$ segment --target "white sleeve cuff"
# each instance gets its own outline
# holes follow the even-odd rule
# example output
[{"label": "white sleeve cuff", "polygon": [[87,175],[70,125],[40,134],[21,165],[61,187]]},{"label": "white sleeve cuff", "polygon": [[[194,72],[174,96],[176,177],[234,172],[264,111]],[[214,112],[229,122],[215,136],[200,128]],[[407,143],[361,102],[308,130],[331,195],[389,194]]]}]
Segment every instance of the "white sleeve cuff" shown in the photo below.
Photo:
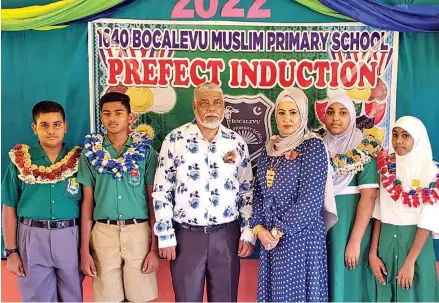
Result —
[{"label": "white sleeve cuff", "polygon": [[433,235],[439,233],[439,224],[438,220],[439,216],[439,203],[438,205],[436,201],[436,204],[430,205],[432,204],[424,204],[422,209],[418,223],[418,227],[432,231]]},{"label": "white sleeve cuff", "polygon": [[171,233],[173,234],[159,236],[158,239],[158,248],[164,248],[176,246],[177,244],[175,236],[175,233]]},{"label": "white sleeve cuff", "polygon": [[256,241],[256,239],[253,234],[252,230],[248,227],[245,227],[241,234],[240,241],[251,243],[253,245],[255,245]]},{"label": "white sleeve cuff", "polygon": [[379,184],[377,183],[372,184],[374,183],[370,184],[362,184],[357,187],[361,190],[362,189],[368,189],[373,188],[376,189],[374,188],[378,189],[379,188]]}]

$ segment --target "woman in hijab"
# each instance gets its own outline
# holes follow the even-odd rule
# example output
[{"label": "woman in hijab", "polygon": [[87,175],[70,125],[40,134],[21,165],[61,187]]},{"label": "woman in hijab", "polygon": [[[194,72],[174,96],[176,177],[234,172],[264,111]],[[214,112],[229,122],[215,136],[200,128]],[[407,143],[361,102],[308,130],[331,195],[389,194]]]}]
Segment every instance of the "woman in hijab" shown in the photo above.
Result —
[{"label": "woman in hijab", "polygon": [[432,159],[432,152],[430,142],[424,125],[418,118],[406,116],[397,120],[392,131],[392,145],[396,153],[389,156],[380,171],[380,198],[375,207],[373,215],[376,219],[374,227],[370,255],[370,264],[377,281],[377,301],[409,302],[439,302],[439,286],[435,263],[435,255],[432,240],[432,233],[439,233],[439,171]]},{"label": "woman in hijab", "polygon": [[325,122],[327,133],[324,138],[330,156],[333,169],[333,182],[337,208],[338,221],[328,233],[327,238],[328,260],[329,302],[362,302],[375,300],[375,280],[373,274],[368,265],[368,259],[371,237],[371,217],[374,207],[379,185],[376,156],[382,147],[371,137],[365,137],[361,131],[356,128],[356,114],[353,102],[347,95],[329,100],[325,112]]},{"label": "woman in hijab", "polygon": [[307,127],[308,107],[308,100],[304,92],[298,88],[292,88],[282,91],[276,100],[275,113],[279,135],[267,141],[265,150],[260,157],[255,182],[252,225],[254,234],[261,242],[263,249],[261,247],[257,295],[257,302],[323,302],[328,300],[326,246],[325,242],[324,207],[325,189],[328,179],[328,158],[323,141],[310,132]]}]

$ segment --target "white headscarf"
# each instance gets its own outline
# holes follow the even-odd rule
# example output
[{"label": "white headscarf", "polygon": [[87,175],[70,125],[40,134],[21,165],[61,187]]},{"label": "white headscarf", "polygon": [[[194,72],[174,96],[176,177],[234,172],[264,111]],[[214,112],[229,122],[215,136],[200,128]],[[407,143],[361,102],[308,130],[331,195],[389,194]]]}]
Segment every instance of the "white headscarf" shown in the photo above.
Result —
[{"label": "white headscarf", "polygon": [[300,126],[292,135],[286,135],[280,134],[270,139],[266,143],[266,148],[268,156],[276,157],[284,155],[285,153],[294,149],[306,140],[317,136],[307,128],[308,116],[308,99],[303,90],[296,87],[291,87],[283,91],[278,95],[275,106],[275,112],[276,116],[278,107],[281,102],[291,102],[296,104],[298,108],[300,117]]},{"label": "white headscarf", "polygon": [[405,190],[415,189],[418,186],[412,186],[412,180],[420,180],[420,187],[427,187],[434,179],[439,170],[433,160],[433,156],[430,141],[424,124],[417,118],[410,116],[404,116],[397,120],[393,128],[400,127],[409,133],[414,138],[414,144],[412,150],[404,156],[398,156],[396,153],[396,177],[401,180]]},{"label": "white headscarf", "polygon": [[[328,108],[335,103],[340,103],[347,109],[350,115],[350,123],[347,129],[344,133],[337,135],[333,135],[328,131],[323,139],[327,145],[329,154],[331,158],[338,154],[343,154],[359,145],[364,137],[363,133],[358,129],[356,127],[356,114],[355,107],[352,100],[347,96],[339,96],[341,97],[336,97],[329,100],[325,110],[325,115]],[[333,179],[334,185],[334,192],[336,196],[343,191],[349,184],[355,175],[356,174],[346,174],[338,176]]]}]

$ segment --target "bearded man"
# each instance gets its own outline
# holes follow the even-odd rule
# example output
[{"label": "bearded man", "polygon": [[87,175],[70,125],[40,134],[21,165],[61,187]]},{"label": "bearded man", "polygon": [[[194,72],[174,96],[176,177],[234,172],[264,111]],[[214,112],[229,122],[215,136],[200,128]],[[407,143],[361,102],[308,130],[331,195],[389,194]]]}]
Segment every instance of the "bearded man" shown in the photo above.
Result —
[{"label": "bearded man", "polygon": [[176,302],[203,302],[205,280],[207,285],[207,297],[209,302],[236,302],[240,270],[240,257],[247,257],[252,253],[255,241],[249,222],[252,212],[252,172],[247,145],[239,134],[220,124],[224,118],[224,98],[222,90],[218,85],[208,82],[195,88],[193,104],[195,120],[176,129],[166,136],[162,146],[155,178],[153,196],[156,221],[154,231],[157,236],[160,256],[171,261],[171,273]]}]

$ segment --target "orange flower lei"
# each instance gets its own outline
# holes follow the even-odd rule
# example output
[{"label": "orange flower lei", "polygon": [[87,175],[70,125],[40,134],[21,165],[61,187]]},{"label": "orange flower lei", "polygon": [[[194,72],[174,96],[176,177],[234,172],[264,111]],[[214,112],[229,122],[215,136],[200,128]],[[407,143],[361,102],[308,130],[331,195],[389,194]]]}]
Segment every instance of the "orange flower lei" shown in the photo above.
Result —
[{"label": "orange flower lei", "polygon": [[68,178],[77,172],[81,150],[79,146],[74,147],[62,160],[49,166],[38,166],[32,163],[29,151],[30,147],[24,144],[17,144],[9,153],[12,163],[16,166],[20,173],[17,178],[29,184],[53,184]]}]

